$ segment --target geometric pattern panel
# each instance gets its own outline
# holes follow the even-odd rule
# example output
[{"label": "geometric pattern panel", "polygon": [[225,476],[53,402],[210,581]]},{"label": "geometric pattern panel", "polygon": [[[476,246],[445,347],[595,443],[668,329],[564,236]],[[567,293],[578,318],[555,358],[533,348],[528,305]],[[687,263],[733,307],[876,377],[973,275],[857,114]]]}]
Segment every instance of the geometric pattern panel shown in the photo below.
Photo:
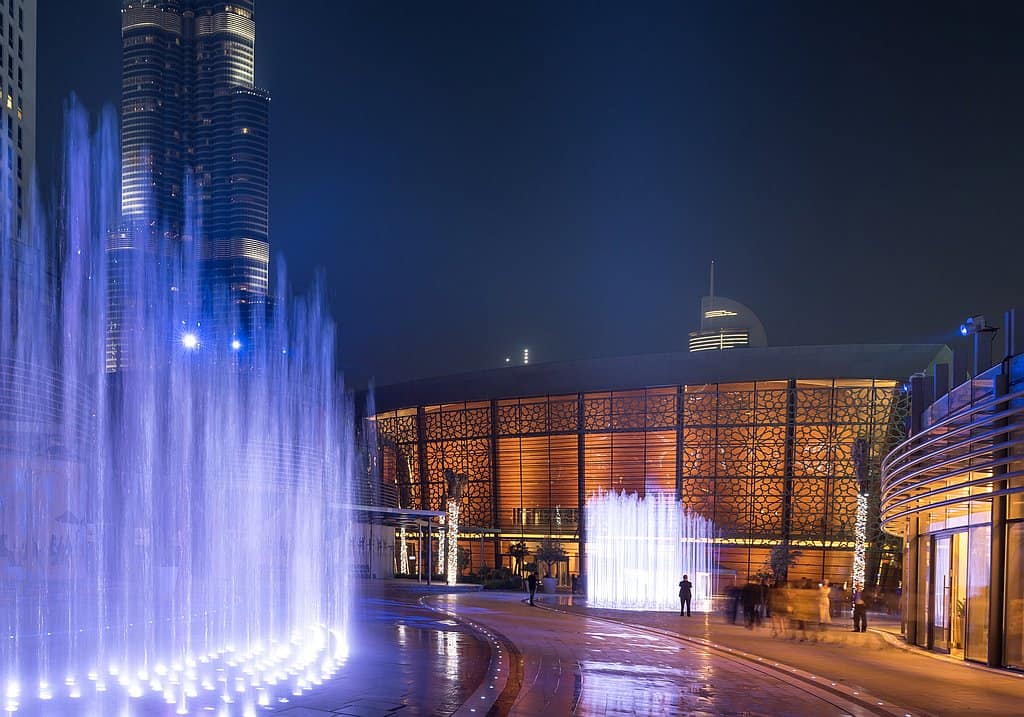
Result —
[{"label": "geometric pattern panel", "polygon": [[[383,445],[392,447],[382,464],[387,480],[398,480],[403,497],[417,507],[443,508],[446,485],[443,474],[447,467],[470,476],[464,494],[466,525],[491,526],[496,502],[499,525],[504,529],[531,510],[531,521],[554,520],[564,526],[572,525],[577,498],[579,432],[583,432],[584,491],[672,492],[678,479],[685,507],[715,521],[721,535],[767,543],[780,540],[788,513],[791,537],[825,544],[850,540],[857,494],[851,450],[858,438],[869,440],[869,476],[876,477],[881,459],[901,434],[905,397],[894,381],[844,380],[834,379],[681,386],[422,407],[422,423],[414,409],[378,414],[374,425]],[[425,447],[425,496],[420,496],[420,444]],[[499,480],[497,501],[492,493],[495,469]],[[491,466],[492,449],[497,451],[499,466]]]}]

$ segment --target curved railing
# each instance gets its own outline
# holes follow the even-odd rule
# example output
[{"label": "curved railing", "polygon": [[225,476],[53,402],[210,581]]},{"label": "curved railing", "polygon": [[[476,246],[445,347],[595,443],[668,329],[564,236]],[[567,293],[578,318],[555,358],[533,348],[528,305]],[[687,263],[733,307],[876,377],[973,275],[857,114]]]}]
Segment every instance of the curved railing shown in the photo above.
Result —
[{"label": "curved railing", "polygon": [[1024,477],[1024,397],[1024,388],[1011,393],[995,396],[959,409],[898,445],[882,463],[881,523],[887,531],[899,534],[903,529],[901,519],[923,510],[941,508],[980,499],[1024,491],[1024,483],[999,490],[993,489],[993,481]]}]

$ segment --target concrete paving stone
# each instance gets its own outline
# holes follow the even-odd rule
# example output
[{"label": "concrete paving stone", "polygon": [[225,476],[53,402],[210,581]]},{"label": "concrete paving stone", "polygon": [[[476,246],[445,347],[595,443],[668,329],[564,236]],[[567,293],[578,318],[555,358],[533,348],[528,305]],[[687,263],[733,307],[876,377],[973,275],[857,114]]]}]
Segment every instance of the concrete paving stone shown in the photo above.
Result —
[{"label": "concrete paving stone", "polygon": [[339,717],[386,717],[397,714],[404,705],[401,705],[397,708],[393,707],[384,707],[379,704],[355,704],[347,706],[333,714]]}]

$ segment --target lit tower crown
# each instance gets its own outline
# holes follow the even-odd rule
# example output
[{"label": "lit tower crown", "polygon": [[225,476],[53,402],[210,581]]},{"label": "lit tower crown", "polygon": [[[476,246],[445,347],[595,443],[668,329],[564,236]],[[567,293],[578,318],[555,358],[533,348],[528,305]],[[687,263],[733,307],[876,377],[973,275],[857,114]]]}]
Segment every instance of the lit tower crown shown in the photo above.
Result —
[{"label": "lit tower crown", "polygon": [[689,352],[749,347],[762,347],[767,346],[766,334],[762,324],[753,311],[736,301],[714,294],[714,264],[712,260],[710,274],[710,294],[701,298],[700,329],[689,334]]}]

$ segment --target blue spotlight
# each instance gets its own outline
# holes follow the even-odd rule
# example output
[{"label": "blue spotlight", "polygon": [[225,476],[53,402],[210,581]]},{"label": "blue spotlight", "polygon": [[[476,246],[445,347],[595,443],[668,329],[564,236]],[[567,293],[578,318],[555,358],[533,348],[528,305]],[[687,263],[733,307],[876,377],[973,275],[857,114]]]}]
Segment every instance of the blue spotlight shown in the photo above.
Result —
[{"label": "blue spotlight", "polygon": [[237,352],[241,350],[242,346],[241,341],[236,338],[232,340],[231,345],[232,350]]},{"label": "blue spotlight", "polygon": [[196,334],[189,332],[182,335],[181,342],[183,347],[189,350],[196,350],[199,346],[199,340]]},{"label": "blue spotlight", "polygon": [[991,333],[997,330],[996,327],[989,326],[986,321],[984,315],[976,315],[968,318],[960,325],[960,332],[962,336],[972,335],[982,333]]}]

